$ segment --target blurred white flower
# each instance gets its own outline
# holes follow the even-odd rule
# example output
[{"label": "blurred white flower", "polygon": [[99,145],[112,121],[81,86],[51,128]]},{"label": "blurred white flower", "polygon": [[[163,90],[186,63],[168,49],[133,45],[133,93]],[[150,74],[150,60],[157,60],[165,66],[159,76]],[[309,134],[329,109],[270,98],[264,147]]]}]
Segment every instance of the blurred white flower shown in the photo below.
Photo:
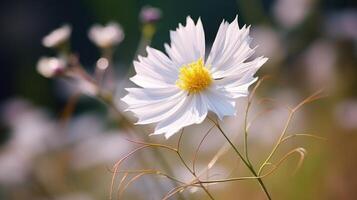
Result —
[{"label": "blurred white flower", "polygon": [[273,13],[275,18],[280,24],[286,28],[292,28],[300,24],[305,18],[312,8],[313,2],[312,0],[277,0],[273,6]]},{"label": "blurred white flower", "polygon": [[3,150],[0,154],[0,182],[7,184],[11,184],[20,183],[24,181],[33,166],[34,158],[48,150],[58,145],[58,127],[48,116],[44,111],[34,107],[29,103],[23,100],[14,99],[3,105],[2,118],[5,124],[9,126],[11,133],[9,141],[3,146]]},{"label": "blurred white flower", "polygon": [[325,24],[325,33],[330,36],[336,38],[347,38],[352,39],[357,42],[357,11],[352,9],[350,10],[346,10],[341,12],[331,13],[327,15],[327,18]]},{"label": "blurred white flower", "polygon": [[149,6],[145,6],[141,9],[139,17],[142,23],[154,23],[160,20],[162,14],[161,10],[155,7]]},{"label": "blurred white flower", "polygon": [[72,159],[71,164],[73,168],[78,169],[86,168],[91,167],[98,165],[112,165],[116,161],[120,159],[124,154],[129,152],[133,148],[133,144],[125,139],[126,135],[124,132],[118,132],[105,130],[104,121],[100,116],[88,113],[75,117],[74,117],[68,127],[67,138],[66,143],[72,145],[71,153]]},{"label": "blurred white flower", "polygon": [[357,130],[357,100],[346,100],[341,102],[336,106],[335,111],[335,119],[340,127],[341,127],[346,130]]},{"label": "blurred white flower", "polygon": [[74,146],[72,153],[73,158],[72,160],[72,164],[74,168],[79,169],[86,168],[102,164],[112,165],[121,158],[133,148],[133,143],[127,141],[123,135],[125,133],[115,132],[106,132],[102,131],[92,136],[82,140]]},{"label": "blurred white flower", "polygon": [[88,35],[88,36],[92,42],[96,44],[98,47],[103,48],[109,48],[119,44],[124,38],[124,33],[122,27],[117,23],[113,22],[109,22],[108,24],[104,26],[100,25],[93,25],[90,29]]},{"label": "blurred white flower", "polygon": [[102,133],[104,129],[104,123],[101,117],[97,115],[89,113],[85,113],[78,116],[74,117],[73,117],[68,126],[68,132],[67,130],[68,135],[67,142],[70,143],[75,143],[82,140],[95,136],[99,133]]},{"label": "blurred white flower", "polygon": [[37,69],[38,73],[47,78],[51,78],[57,75],[62,74],[65,70],[66,66],[66,62],[62,59],[54,57],[44,57],[40,58],[37,64]]},{"label": "blurred white flower", "polygon": [[72,30],[70,25],[63,25],[63,26],[59,28],[54,30],[49,34],[43,38],[42,43],[44,46],[49,48],[56,47],[66,42],[69,38]]},{"label": "blurred white flower", "polygon": [[248,96],[248,87],[258,79],[253,75],[268,59],[264,57],[259,57],[250,61],[246,61],[254,54],[254,49],[249,47],[251,40],[249,36],[249,29],[245,26],[240,29],[236,18],[230,25],[227,21],[222,22],[207,60],[205,60],[205,38],[201,19],[196,23],[188,16],[186,26],[179,25],[176,31],[171,31],[171,47],[166,43],[165,48],[169,58],[163,53],[153,48],[147,47],[148,57],[139,57],[139,61],[134,62],[135,69],[137,74],[130,80],[142,88],[127,88],[129,94],[122,99],[129,106],[127,110],[134,112],[139,119],[138,124],[158,123],[153,134],[164,134],[167,139],[185,126],[201,123],[206,117],[209,111],[214,112],[221,121],[224,116],[231,116],[236,114],[236,98]]},{"label": "blurred white flower", "polygon": [[278,32],[277,32],[273,29],[267,26],[257,26],[252,28],[252,30],[251,34],[254,39],[253,44],[257,44],[258,46],[256,49],[256,54],[259,55],[264,55],[268,57],[274,62],[279,61],[285,56],[285,52],[282,40]]},{"label": "blurred white flower", "polygon": [[325,88],[330,90],[336,86],[336,71],[335,66],[337,58],[337,53],[334,46],[330,42],[323,40],[318,40],[309,47],[305,53],[304,58],[304,64],[306,73],[305,76],[308,82],[310,87],[314,90]]},{"label": "blurred white flower", "polygon": [[[4,105],[4,111],[2,116],[4,119],[8,118],[7,114],[13,115],[10,121],[5,120],[10,129],[11,133],[11,137],[7,144],[11,146],[17,147],[26,154],[30,156],[35,156],[47,150],[47,149],[56,145],[58,141],[56,137],[57,137],[58,128],[56,123],[51,119],[45,111],[35,107],[23,100],[16,100],[11,100]],[[21,106],[19,110],[16,106]],[[24,104],[19,102],[24,101]]]}]

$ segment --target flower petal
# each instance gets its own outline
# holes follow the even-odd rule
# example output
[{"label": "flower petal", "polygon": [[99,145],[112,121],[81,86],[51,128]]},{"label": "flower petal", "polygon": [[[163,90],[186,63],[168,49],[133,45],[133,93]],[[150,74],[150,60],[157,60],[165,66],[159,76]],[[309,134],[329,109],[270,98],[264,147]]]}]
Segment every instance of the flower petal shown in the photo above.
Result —
[{"label": "flower petal", "polygon": [[134,113],[139,119],[137,124],[145,124],[154,123],[165,119],[170,116],[178,110],[185,102],[186,96],[187,98],[187,93],[176,88],[166,88],[158,90],[147,89],[139,88],[128,88],[129,94],[125,96],[122,100],[129,105],[128,110]]},{"label": "flower petal", "polygon": [[230,98],[230,94],[224,91],[217,88],[211,88],[205,93],[204,97],[203,94],[204,100],[207,104],[208,109],[216,114],[220,120],[222,120],[224,116],[233,116],[236,114],[236,110],[235,105],[236,105],[235,101],[231,96]]},{"label": "flower petal", "polygon": [[267,60],[268,59],[264,57],[260,57],[258,58],[257,58],[252,61],[241,64],[241,67],[238,67],[232,70],[231,69],[230,75],[227,76],[221,79],[216,80],[215,83],[218,88],[223,88],[228,92],[230,92],[232,97],[235,98],[247,96],[249,92],[248,89],[250,85],[254,83],[257,79],[254,75]]},{"label": "flower petal", "polygon": [[147,57],[143,57],[139,56],[138,59],[140,61],[134,61],[134,67],[137,74],[133,77],[131,79],[134,83],[141,87],[154,88],[160,88],[167,87],[170,85],[175,85],[176,80],[178,75],[178,71],[171,60],[167,56],[161,52],[153,48],[147,47],[147,51],[148,55]]},{"label": "flower petal", "polygon": [[186,99],[186,95],[182,93],[179,95],[177,95],[177,98],[171,98],[161,102],[153,102],[148,106],[136,108],[132,108],[131,111],[134,112],[139,119],[137,123],[135,124],[144,124],[155,123],[164,120],[174,114],[184,104]]},{"label": "flower petal", "polygon": [[196,61],[200,58],[204,58],[205,52],[205,37],[203,28],[202,23],[199,18],[196,25],[195,25],[193,20],[189,17],[187,17],[186,22],[186,26],[182,26],[180,23],[176,31],[170,31],[170,36],[171,42],[170,46],[167,44],[165,44],[165,48],[167,53],[171,59],[176,65],[177,68],[185,64],[192,63],[190,62]]},{"label": "flower petal", "polygon": [[249,46],[251,39],[248,34],[249,34],[249,27],[244,26],[241,30],[238,25],[237,16],[234,21],[230,24],[224,21],[221,24],[209,56],[206,63],[207,66],[210,66],[212,74],[215,78],[221,78],[227,75],[232,68],[236,68],[238,66],[251,56],[254,52],[254,49],[251,49]]},{"label": "flower petal", "polygon": [[161,134],[165,134],[166,139],[174,134],[184,127],[194,124],[198,124],[202,122],[206,118],[208,110],[203,98],[201,94],[191,95],[187,96],[185,103],[172,115],[164,120],[158,123],[154,132],[153,135]]},{"label": "flower petal", "polygon": [[182,93],[184,93],[177,88],[178,87],[172,86],[174,87],[161,88],[156,90],[152,89],[140,88],[128,88],[126,89],[129,93],[123,98],[121,100],[128,104],[129,108],[127,109],[142,107],[150,105],[152,103],[156,102],[160,102],[170,100],[176,98]]}]

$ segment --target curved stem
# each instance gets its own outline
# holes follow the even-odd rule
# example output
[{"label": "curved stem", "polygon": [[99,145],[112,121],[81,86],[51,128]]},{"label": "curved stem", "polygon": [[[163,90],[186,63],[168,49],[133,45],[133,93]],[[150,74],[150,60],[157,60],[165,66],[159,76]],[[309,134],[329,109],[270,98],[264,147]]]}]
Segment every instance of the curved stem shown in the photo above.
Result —
[{"label": "curved stem", "polygon": [[294,114],[294,112],[290,112],[290,113],[287,120],[283,130],[277,142],[273,148],[269,155],[263,163],[260,168],[258,172],[258,176],[260,174],[264,166],[265,165],[269,162],[271,158],[274,154],[282,142],[282,141],[284,138],[284,136],[289,126],[291,120]]},{"label": "curved stem", "polygon": [[184,165],[197,180],[202,189],[204,190],[211,200],[214,200],[214,197],[210,193],[206,187],[204,186],[196,175],[195,172],[192,171],[183,158],[179,152],[177,150],[177,154],[181,161]]},{"label": "curved stem", "polygon": [[198,182],[198,183],[201,187],[204,190],[211,200],[215,200],[213,196],[212,195],[208,190],[201,182],[195,172],[196,171],[194,171],[189,167],[184,159],[180,153],[180,145],[183,133],[183,131],[182,131],[179,139],[177,147],[177,151],[176,152],[179,158],[183,164],[187,169],[195,178]]},{"label": "curved stem", "polygon": [[246,109],[245,117],[244,122],[244,150],[246,159],[249,165],[252,166],[252,165],[249,158],[248,149],[248,114],[251,103],[250,99],[248,99],[248,103]]},{"label": "curved stem", "polygon": [[244,158],[237,148],[228,137],[222,129],[218,123],[213,120],[209,118],[216,126],[228,142],[231,146],[235,152],[240,158],[250,171],[255,177],[258,177],[257,179],[262,189],[266,195],[267,199],[271,200],[271,197],[268,191],[261,178],[259,178],[257,172],[255,170]]}]

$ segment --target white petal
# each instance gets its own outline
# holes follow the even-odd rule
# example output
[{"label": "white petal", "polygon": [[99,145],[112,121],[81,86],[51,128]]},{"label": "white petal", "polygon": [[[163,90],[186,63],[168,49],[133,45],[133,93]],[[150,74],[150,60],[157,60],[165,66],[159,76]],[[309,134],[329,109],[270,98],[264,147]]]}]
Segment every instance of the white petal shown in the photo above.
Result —
[{"label": "white petal", "polygon": [[174,64],[165,54],[158,50],[150,47],[148,47],[146,48],[147,52],[147,59],[141,58],[142,63],[143,62],[146,62],[147,65],[151,66],[152,69],[156,70],[160,70],[170,74],[173,74],[178,73],[178,70]]},{"label": "white petal", "polygon": [[234,116],[236,113],[235,105],[235,101],[231,96],[230,98],[230,94],[218,89],[219,88],[210,88],[209,90],[204,93],[206,94],[201,96],[203,96],[205,100],[204,100],[207,104],[209,110],[213,112],[218,116],[220,120],[222,120],[224,116]]},{"label": "white petal", "polygon": [[176,112],[185,102],[187,96],[187,92],[181,91],[176,88],[166,88],[158,90],[147,89],[139,88],[128,88],[129,94],[122,99],[126,103],[129,105],[127,110],[133,112],[139,119],[137,124],[145,124],[157,122],[163,120],[167,118]]},{"label": "white petal", "polygon": [[144,76],[140,75],[136,75],[129,79],[137,85],[142,87],[144,88],[159,89],[164,88],[171,87],[175,84],[174,83],[170,83],[166,82],[161,79],[157,79],[153,77]]},{"label": "white petal", "polygon": [[159,102],[166,101],[171,99],[176,98],[183,92],[176,87],[170,87],[166,88],[155,89],[137,88],[128,88],[126,89],[129,93],[121,100],[128,104],[129,108],[134,108],[146,106],[154,102]]},{"label": "white petal", "polygon": [[140,61],[134,61],[134,67],[137,74],[133,77],[131,79],[134,83],[141,87],[154,88],[159,88],[168,87],[171,85],[175,85],[176,79],[177,81],[178,71],[171,60],[167,56],[161,52],[155,49],[149,47],[147,48],[148,56],[144,57],[139,56],[138,59]]},{"label": "white petal", "polygon": [[224,77],[227,70],[237,67],[241,63],[242,63],[251,56],[255,51],[249,47],[251,40],[249,36],[249,27],[244,26],[241,30],[238,25],[237,16],[234,21],[230,24],[224,21],[221,24],[209,56],[207,60],[206,65],[210,67],[213,75],[217,77]]},{"label": "white petal", "polygon": [[181,67],[182,65],[190,63],[196,61],[200,58],[204,58],[205,50],[205,39],[204,32],[201,20],[199,18],[196,26],[193,20],[189,17],[187,17],[186,26],[182,26],[180,23],[176,31],[170,31],[170,36],[171,42],[170,46],[166,44],[165,45],[166,52],[177,67]]},{"label": "white petal", "polygon": [[[248,72],[249,71],[252,77],[260,68],[268,59],[266,57],[260,56],[262,57],[255,58],[254,60],[236,65],[236,67],[233,67],[228,70],[225,71],[224,76],[236,76],[240,74],[244,74]],[[215,76],[214,78],[216,78]]]},{"label": "white petal", "polygon": [[159,102],[154,102],[148,106],[138,108],[134,108],[130,110],[135,113],[138,117],[139,119],[137,123],[135,124],[144,124],[155,123],[164,120],[174,114],[177,110],[181,108],[181,107],[185,102],[187,95],[182,92],[180,95],[177,95],[177,98],[170,98],[165,101]]},{"label": "white petal", "polygon": [[257,77],[247,76],[246,76],[235,82],[225,87],[224,86],[225,90],[229,92],[233,98],[245,97],[248,96],[249,92],[249,86],[251,85],[259,79]]},{"label": "white petal", "polygon": [[172,115],[166,119],[158,123],[155,130],[154,135],[159,134],[165,134],[165,137],[168,138],[177,132],[184,127],[194,124],[199,124],[204,120],[207,115],[208,110],[206,105],[200,93],[195,95],[189,95],[186,99],[185,103]]},{"label": "white petal", "polygon": [[224,90],[230,92],[232,97],[235,98],[247,96],[249,92],[248,89],[250,85],[254,83],[254,82],[258,79],[254,77],[254,75],[259,68],[267,61],[267,58],[261,57],[259,57],[249,62],[241,64],[240,67],[238,67],[234,69],[225,77],[221,79],[216,80],[215,83],[218,88],[224,88]]}]

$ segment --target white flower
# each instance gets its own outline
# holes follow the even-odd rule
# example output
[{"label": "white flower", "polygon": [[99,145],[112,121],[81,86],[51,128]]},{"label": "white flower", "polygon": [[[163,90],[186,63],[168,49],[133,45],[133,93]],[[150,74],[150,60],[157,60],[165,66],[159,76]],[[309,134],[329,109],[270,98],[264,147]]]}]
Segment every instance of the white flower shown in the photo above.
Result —
[{"label": "white flower", "polygon": [[93,25],[89,31],[88,36],[98,47],[102,48],[106,48],[111,47],[120,43],[124,38],[124,33],[122,27],[118,24],[113,22],[109,22],[106,26],[98,25]]},{"label": "white flower", "polygon": [[144,6],[141,10],[139,17],[141,21],[141,22],[146,23],[154,23],[158,21],[161,17],[162,13],[161,10],[155,7],[149,6]]},{"label": "white flower", "polygon": [[50,78],[55,76],[61,73],[65,70],[66,66],[66,64],[64,60],[54,57],[44,57],[40,58],[37,64],[37,71],[42,75],[47,78]]},{"label": "white flower", "polygon": [[110,164],[114,163],[117,159],[125,156],[133,147],[133,145],[127,141],[123,135],[125,133],[111,132],[105,132],[101,131],[87,138],[81,139],[74,147],[72,153],[73,159],[71,163],[75,169],[81,169],[90,167],[102,164]]},{"label": "white flower", "polygon": [[286,28],[292,28],[298,25],[304,20],[307,15],[312,9],[313,5],[313,1],[309,0],[277,0],[273,6],[273,12],[274,16],[278,22],[279,23]]},{"label": "white flower", "polygon": [[270,61],[274,63],[280,61],[284,58],[286,51],[283,44],[282,39],[279,33],[270,27],[268,26],[261,25],[259,26],[255,26],[251,31],[251,35],[254,39],[253,44],[260,44],[260,45],[256,50],[256,54],[260,55],[264,55],[268,57],[269,57]]},{"label": "white flower", "polygon": [[21,99],[13,99],[1,106],[2,111],[1,116],[2,121],[1,122],[9,127],[11,137],[9,139],[1,148],[0,155],[0,184],[10,185],[15,184],[23,184],[26,179],[30,177],[30,173],[36,162],[36,158],[54,148],[58,145],[59,138],[58,137],[58,127],[45,111],[32,106],[29,102]]},{"label": "white flower", "polygon": [[55,47],[67,41],[72,31],[71,26],[67,25],[63,25],[63,26],[57,29],[56,29],[49,34],[43,38],[42,43],[45,47],[49,47],[50,48]]},{"label": "white flower", "polygon": [[330,92],[336,89],[337,83],[337,71],[336,67],[337,61],[337,53],[336,49],[332,43],[328,41],[323,39],[319,39],[311,44],[307,49],[303,55],[302,62],[303,60],[305,71],[305,78],[309,87],[313,90],[317,90],[323,88]]},{"label": "white flower", "polygon": [[205,60],[205,39],[203,27],[200,18],[196,25],[191,18],[187,17],[186,27],[180,24],[176,31],[170,31],[171,45],[165,44],[165,48],[168,56],[158,50],[147,47],[148,57],[138,57],[139,61],[134,61],[134,66],[137,74],[130,79],[141,88],[127,88],[129,94],[122,99],[129,106],[127,110],[132,111],[139,119],[138,124],[158,123],[153,134],[164,134],[168,138],[185,126],[201,123],[206,118],[208,111],[214,112],[221,121],[224,116],[236,115],[236,98],[248,96],[248,87],[258,79],[253,76],[259,68],[266,62],[267,58],[259,57],[250,61],[245,61],[254,53],[254,49],[249,47],[251,40],[249,36],[249,27],[239,28],[237,18],[230,24],[224,20],[221,24],[209,55]]}]

